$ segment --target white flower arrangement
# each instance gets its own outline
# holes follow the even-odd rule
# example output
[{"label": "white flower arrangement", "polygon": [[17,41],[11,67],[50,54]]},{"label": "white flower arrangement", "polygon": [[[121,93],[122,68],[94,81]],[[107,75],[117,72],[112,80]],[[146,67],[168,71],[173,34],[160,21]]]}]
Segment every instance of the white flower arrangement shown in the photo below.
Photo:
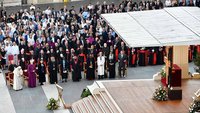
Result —
[{"label": "white flower arrangement", "polygon": [[153,100],[162,101],[167,101],[168,100],[168,96],[167,93],[166,88],[165,88],[161,86],[160,86],[156,89],[155,90],[155,91],[153,95]]}]

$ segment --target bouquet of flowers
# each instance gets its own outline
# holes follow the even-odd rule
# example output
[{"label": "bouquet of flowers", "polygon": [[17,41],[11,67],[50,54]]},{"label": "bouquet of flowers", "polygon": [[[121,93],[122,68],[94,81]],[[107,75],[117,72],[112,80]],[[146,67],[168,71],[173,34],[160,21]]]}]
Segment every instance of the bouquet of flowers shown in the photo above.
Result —
[{"label": "bouquet of flowers", "polygon": [[193,104],[192,102],[189,108],[189,113],[197,113],[195,112],[199,113],[200,111],[200,96],[199,98],[195,98],[193,101]]},{"label": "bouquet of flowers", "polygon": [[59,101],[54,99],[55,98],[50,98],[48,103],[46,107],[47,107],[48,110],[55,110],[59,108],[60,106],[59,105]]},{"label": "bouquet of flowers", "polygon": [[167,101],[168,100],[168,96],[167,93],[166,88],[165,88],[161,86],[159,86],[155,91],[153,95],[153,100],[162,101]]}]

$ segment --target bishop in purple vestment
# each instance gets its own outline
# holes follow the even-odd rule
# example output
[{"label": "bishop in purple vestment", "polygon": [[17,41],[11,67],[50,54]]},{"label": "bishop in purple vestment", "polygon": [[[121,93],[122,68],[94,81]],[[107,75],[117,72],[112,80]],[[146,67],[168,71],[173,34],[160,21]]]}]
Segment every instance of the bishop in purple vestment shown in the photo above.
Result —
[{"label": "bishop in purple vestment", "polygon": [[28,78],[29,76],[28,83],[28,87],[32,88],[35,87],[36,87],[36,78],[35,69],[35,65],[33,64],[34,60],[31,60],[29,65],[28,66]]}]

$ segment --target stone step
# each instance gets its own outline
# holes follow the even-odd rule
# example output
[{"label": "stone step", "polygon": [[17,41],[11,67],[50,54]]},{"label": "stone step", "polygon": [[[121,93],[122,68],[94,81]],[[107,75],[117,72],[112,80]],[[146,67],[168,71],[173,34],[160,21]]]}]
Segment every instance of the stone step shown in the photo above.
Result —
[{"label": "stone step", "polygon": [[105,113],[113,113],[111,109],[108,105],[103,99],[100,94],[95,94],[94,96],[98,103],[103,109]]},{"label": "stone step", "polygon": [[87,98],[83,98],[83,101],[90,113],[96,113],[97,112],[94,107],[90,101],[88,97]]},{"label": "stone step", "polygon": [[93,106],[94,106],[95,110],[96,111],[98,111],[95,113],[107,113],[105,112],[104,111],[103,109],[105,109],[100,106],[99,105],[97,101],[96,99],[95,101],[95,98],[91,96],[88,96],[89,99]]},{"label": "stone step", "polygon": [[100,93],[103,98],[104,101],[108,104],[111,109],[113,113],[120,113],[110,98],[105,91],[101,91]]},{"label": "stone step", "polygon": [[93,82],[93,84],[92,85],[88,85],[87,87],[91,93],[91,94],[95,94],[94,90],[97,89],[99,89],[100,88],[97,83],[98,82]]},{"label": "stone step", "polygon": [[80,109],[81,113],[89,113],[87,109],[82,100],[82,99],[77,102],[79,103],[77,103]]},{"label": "stone step", "polygon": [[79,110],[78,103],[76,102],[72,104],[72,111],[75,113],[81,113],[80,108]]}]

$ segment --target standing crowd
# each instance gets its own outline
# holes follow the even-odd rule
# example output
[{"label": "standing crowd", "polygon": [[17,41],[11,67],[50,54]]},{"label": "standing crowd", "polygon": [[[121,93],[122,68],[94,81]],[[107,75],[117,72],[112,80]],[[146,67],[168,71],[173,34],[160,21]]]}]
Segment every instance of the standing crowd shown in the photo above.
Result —
[{"label": "standing crowd", "polygon": [[[35,87],[37,74],[41,85],[46,82],[45,75],[49,74],[49,80],[51,84],[58,83],[58,72],[61,77],[61,82],[66,82],[70,73],[72,73],[72,81],[81,81],[83,72],[87,80],[93,80],[96,78],[101,79],[109,77],[110,78],[116,78],[116,71],[120,77],[125,77],[126,66],[134,67],[132,66],[159,65],[164,64],[164,53],[165,55],[164,47],[138,48],[128,48],[124,42],[119,37],[100,16],[100,14],[109,13],[117,13],[131,11],[136,11],[160,9],[164,7],[163,3],[159,1],[142,1],[139,3],[133,2],[130,0],[125,0],[118,5],[114,4],[115,3],[108,4],[104,1],[101,5],[98,1],[95,5],[90,4],[80,7],[80,11],[75,11],[74,7],[68,8],[66,6],[58,11],[53,8],[47,7],[47,9],[43,11],[38,7],[32,5],[29,10],[21,10],[14,14],[7,15],[5,10],[2,10],[0,14],[1,19],[0,28],[1,66],[3,70],[7,65],[10,72],[14,71],[15,67],[20,66],[24,73],[28,78],[29,87]],[[115,67],[117,63],[118,68]]]}]

